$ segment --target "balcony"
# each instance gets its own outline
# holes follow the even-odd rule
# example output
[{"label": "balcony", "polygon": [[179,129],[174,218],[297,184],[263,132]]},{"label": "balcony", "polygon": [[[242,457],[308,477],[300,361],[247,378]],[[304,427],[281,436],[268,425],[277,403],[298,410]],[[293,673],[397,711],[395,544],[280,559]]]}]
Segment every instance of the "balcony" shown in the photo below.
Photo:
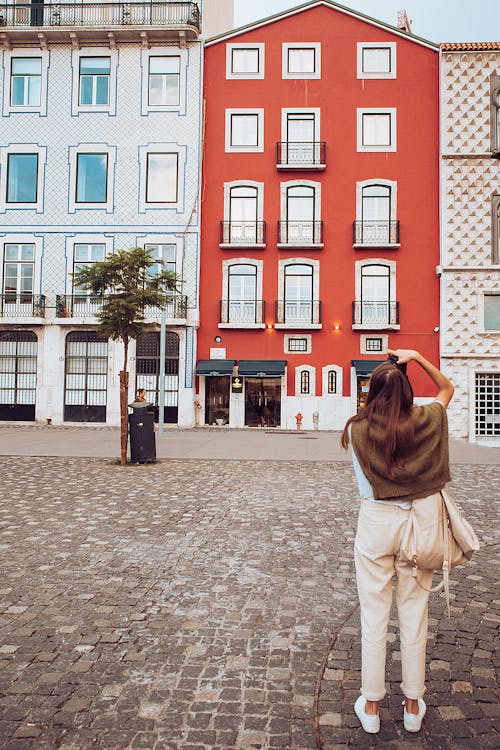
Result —
[{"label": "balcony", "polygon": [[323,240],[323,221],[278,221],[278,248],[285,249],[294,249],[298,248],[309,249],[320,249],[324,247]]},{"label": "balcony", "polygon": [[353,248],[375,247],[384,248],[400,248],[400,221],[376,220],[367,220],[365,221],[353,221]]},{"label": "balcony", "polygon": [[112,45],[113,41],[129,42],[138,41],[145,43],[171,39],[180,40],[192,40],[199,36],[201,25],[200,11],[197,2],[85,2],[63,3],[41,2],[37,3],[18,3],[0,4],[0,19],[1,35],[5,42],[20,45],[35,41],[39,43],[56,42],[70,42],[74,45],[102,40],[106,45]]},{"label": "balcony", "polygon": [[326,166],[326,142],[278,142],[276,145],[276,166],[278,170],[324,170]]},{"label": "balcony", "polygon": [[28,293],[17,294],[13,293],[0,295],[0,318],[3,322],[22,323],[31,323],[35,318],[38,322],[45,317],[45,295],[35,295]]},{"label": "balcony", "polygon": [[[56,317],[60,321],[66,319],[72,324],[77,320],[84,323],[98,322],[97,315],[101,309],[104,298],[100,296],[84,295],[56,295]],[[178,324],[186,322],[187,312],[187,295],[175,295],[168,299],[164,309],[166,321]],[[145,322],[159,322],[162,315],[162,309],[155,307],[145,307]]]},{"label": "balcony", "polygon": [[397,330],[400,328],[399,321],[399,301],[374,301],[365,300],[361,301],[353,301],[352,306],[352,325],[353,329],[374,330],[388,329]]},{"label": "balcony", "polygon": [[266,244],[266,223],[263,221],[220,221],[220,236],[219,247],[224,249],[243,248],[265,248]]},{"label": "balcony", "polygon": [[318,300],[289,300],[291,301],[278,300],[275,304],[275,329],[320,329],[322,326],[322,303]]},{"label": "balcony", "polygon": [[265,329],[265,302],[261,300],[220,300],[220,318],[219,328],[245,328],[250,329],[254,328]]}]

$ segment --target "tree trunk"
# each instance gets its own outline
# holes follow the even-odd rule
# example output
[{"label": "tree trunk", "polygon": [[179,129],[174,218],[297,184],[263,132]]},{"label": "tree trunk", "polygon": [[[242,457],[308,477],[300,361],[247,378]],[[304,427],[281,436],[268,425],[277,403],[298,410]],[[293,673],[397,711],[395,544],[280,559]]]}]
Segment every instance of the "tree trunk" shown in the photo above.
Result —
[{"label": "tree trunk", "polygon": [[121,435],[121,445],[120,462],[122,466],[127,464],[128,425],[128,372],[124,370],[119,372],[120,382],[120,413]]},{"label": "tree trunk", "polygon": [[124,357],[123,370],[119,372],[120,380],[120,415],[121,437],[121,443],[120,462],[123,467],[127,464],[128,425],[128,394],[129,374],[127,370],[128,364],[128,340],[124,337]]}]

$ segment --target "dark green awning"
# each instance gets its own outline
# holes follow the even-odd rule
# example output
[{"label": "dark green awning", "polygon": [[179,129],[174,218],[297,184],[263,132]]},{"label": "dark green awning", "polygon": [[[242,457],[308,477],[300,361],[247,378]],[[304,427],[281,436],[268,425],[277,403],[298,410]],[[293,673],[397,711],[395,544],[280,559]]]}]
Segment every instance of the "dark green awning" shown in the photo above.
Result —
[{"label": "dark green awning", "polygon": [[362,376],[366,377],[371,375],[373,371],[378,365],[382,364],[386,360],[352,360],[352,364],[355,368],[357,376]]},{"label": "dark green awning", "polygon": [[223,376],[232,375],[235,360],[217,359],[210,359],[206,360],[199,360],[196,369],[196,375],[213,376]]},{"label": "dark green awning", "polygon": [[238,368],[238,373],[240,376],[255,377],[279,377],[284,375],[287,362],[286,360],[240,360]]}]

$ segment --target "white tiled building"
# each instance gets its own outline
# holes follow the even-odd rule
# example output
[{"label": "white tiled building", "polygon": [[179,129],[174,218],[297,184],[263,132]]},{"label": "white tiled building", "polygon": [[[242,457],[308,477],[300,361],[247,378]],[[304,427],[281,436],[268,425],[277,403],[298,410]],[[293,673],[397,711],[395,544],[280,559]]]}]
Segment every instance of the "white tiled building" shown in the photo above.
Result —
[{"label": "white tiled building", "polygon": [[473,440],[500,444],[500,89],[500,44],[496,43],[441,44],[441,265],[437,270],[441,275],[441,360],[443,369],[454,381],[457,389],[449,410],[450,433]]},{"label": "white tiled building", "polygon": [[[64,422],[97,421],[115,424],[119,422],[119,378],[123,355],[121,344],[99,340],[95,327],[96,302],[73,287],[73,269],[101,258],[119,248],[148,245],[162,264],[182,277],[182,288],[166,311],[165,421],[189,426],[194,422],[193,376],[198,318],[199,207],[202,117],[202,49],[199,3],[109,3],[8,6],[0,28],[2,75],[0,79],[0,283],[0,419]],[[151,311],[150,332],[131,348],[130,387],[146,387],[149,397],[158,403],[160,312]]]}]

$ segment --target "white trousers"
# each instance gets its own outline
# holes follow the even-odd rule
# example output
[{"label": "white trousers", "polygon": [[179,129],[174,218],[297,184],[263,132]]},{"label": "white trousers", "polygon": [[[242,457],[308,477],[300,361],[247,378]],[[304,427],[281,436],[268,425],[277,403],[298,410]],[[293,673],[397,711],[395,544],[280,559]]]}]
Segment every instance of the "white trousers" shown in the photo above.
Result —
[{"label": "white trousers", "polygon": [[[378,701],[385,696],[385,675],[387,628],[392,602],[392,577],[396,575],[396,599],[399,624],[402,673],[401,689],[406,697],[414,699],[421,698],[425,691],[425,669],[428,617],[428,603],[429,593],[420,587],[413,576],[411,566],[396,559],[409,511],[397,506],[362,500],[358,520],[358,525],[355,543],[355,560],[357,584],[361,615],[362,653],[362,681],[361,692],[367,700]],[[419,571],[419,580],[428,589],[432,583],[433,571]]]}]

